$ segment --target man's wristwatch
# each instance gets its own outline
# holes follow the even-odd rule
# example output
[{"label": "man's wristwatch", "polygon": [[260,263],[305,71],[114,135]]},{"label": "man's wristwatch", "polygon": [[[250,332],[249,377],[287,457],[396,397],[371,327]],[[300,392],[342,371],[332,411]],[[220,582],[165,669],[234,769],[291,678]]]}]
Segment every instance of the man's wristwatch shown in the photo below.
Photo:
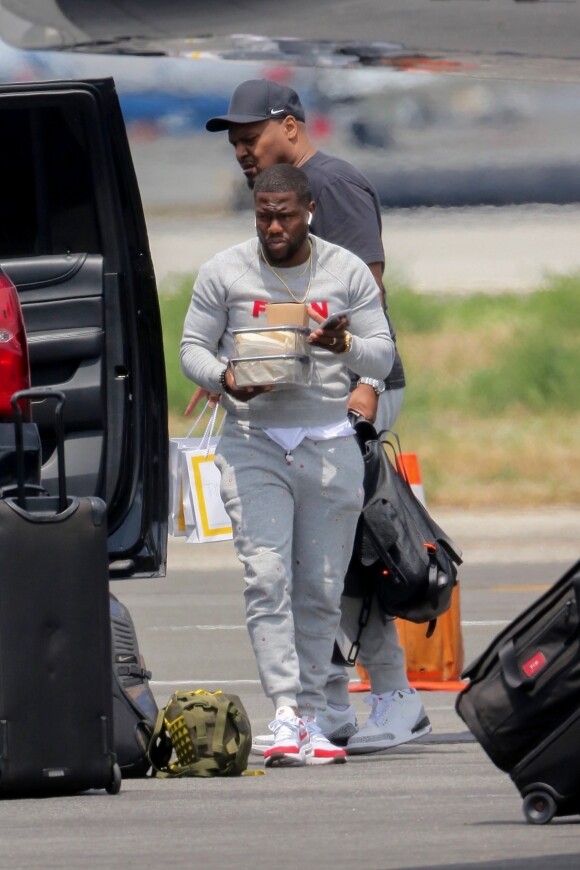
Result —
[{"label": "man's wristwatch", "polygon": [[222,388],[222,392],[228,393],[229,391],[226,380],[227,366],[220,372],[219,378],[219,382]]},{"label": "man's wristwatch", "polygon": [[376,394],[379,395],[385,391],[385,384],[383,380],[379,380],[366,377],[362,377],[358,379],[357,385],[363,384],[371,386],[375,391]]},{"label": "man's wristwatch", "polygon": [[344,347],[341,353],[349,352],[351,350],[352,342],[352,334],[346,330],[344,333]]}]

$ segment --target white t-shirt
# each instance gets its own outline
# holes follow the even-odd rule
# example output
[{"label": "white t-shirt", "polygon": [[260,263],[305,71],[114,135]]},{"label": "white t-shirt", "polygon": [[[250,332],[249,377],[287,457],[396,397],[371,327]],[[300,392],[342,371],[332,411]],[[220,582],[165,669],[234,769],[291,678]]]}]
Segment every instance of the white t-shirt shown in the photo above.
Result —
[{"label": "white t-shirt", "polygon": [[355,434],[355,431],[347,418],[340,422],[316,427],[288,428],[266,428],[264,431],[272,440],[287,451],[292,451],[306,438],[317,441],[320,440],[328,440],[337,437],[349,436]]}]

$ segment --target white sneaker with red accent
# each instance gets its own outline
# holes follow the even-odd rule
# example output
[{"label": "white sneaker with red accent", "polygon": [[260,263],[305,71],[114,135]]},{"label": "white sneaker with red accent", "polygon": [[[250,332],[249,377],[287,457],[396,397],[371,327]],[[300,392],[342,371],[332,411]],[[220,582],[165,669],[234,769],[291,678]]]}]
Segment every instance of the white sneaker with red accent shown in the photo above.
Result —
[{"label": "white sneaker with red accent", "polygon": [[[354,707],[349,706],[344,710],[336,709],[329,704],[326,709],[317,712],[316,720],[323,734],[328,738],[330,742],[338,746],[346,745],[348,738],[355,734],[358,728],[356,713]],[[274,735],[270,734],[253,735],[251,754],[263,756],[266,749],[272,746],[274,741]]]},{"label": "white sneaker with red accent", "polygon": [[303,766],[308,763],[308,758],[312,755],[313,749],[308,731],[303,720],[296,716],[292,707],[280,707],[276,711],[274,720],[268,724],[269,729],[273,732],[274,738],[273,744],[264,751],[264,762],[266,767],[283,766]]},{"label": "white sneaker with red accent", "polygon": [[314,717],[306,717],[304,721],[309,736],[312,749],[312,753],[308,756],[306,763],[312,765],[340,763],[345,763],[347,760],[347,753],[345,749],[332,744],[322,732]]}]

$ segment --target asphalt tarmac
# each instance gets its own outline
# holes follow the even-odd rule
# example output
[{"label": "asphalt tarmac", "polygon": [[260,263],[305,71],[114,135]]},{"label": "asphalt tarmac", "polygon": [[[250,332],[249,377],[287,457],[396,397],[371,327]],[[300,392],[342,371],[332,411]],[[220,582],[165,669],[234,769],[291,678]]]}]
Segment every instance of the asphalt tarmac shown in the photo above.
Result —
[{"label": "asphalt tarmac", "polygon": [[[371,756],[351,758],[346,765],[277,770],[241,779],[126,780],[118,797],[95,793],[63,798],[3,801],[0,834],[0,868],[88,868],[201,867],[267,870],[278,865],[327,870],[414,868],[489,868],[538,870],[579,867],[580,817],[554,819],[548,826],[530,826],[523,819],[520,796],[507,775],[494,768],[454,711],[455,692],[423,691],[424,704],[433,724],[433,733],[420,741]],[[244,623],[241,572],[230,543],[194,545],[170,537],[168,573],[164,579],[113,582],[113,590],[132,611],[147,664],[153,672],[153,689],[160,704],[178,687],[216,689],[238,693],[247,707],[256,734],[264,731],[273,712],[260,687]],[[460,575],[461,616],[466,663],[479,653],[508,621],[536,597],[576,559],[580,510],[510,514],[437,512],[436,518],[464,549],[465,562]],[[363,721],[368,712],[363,693],[352,692],[352,701]],[[251,769],[261,769],[261,760],[251,756]],[[38,711],[39,732],[42,728],[42,711]]]},{"label": "asphalt tarmac", "polygon": [[[522,206],[518,207],[459,209],[421,209],[397,210],[383,213],[383,241],[387,258],[385,278],[387,290],[404,283],[420,292],[438,292],[458,295],[477,292],[495,293],[510,292],[525,293],[541,286],[547,275],[572,273],[580,271],[580,248],[577,243],[580,232],[580,207]],[[171,292],[173,276],[183,273],[194,274],[202,263],[218,252],[251,237],[255,233],[250,212],[237,215],[196,215],[149,218],[148,225],[153,263],[161,292]]]},{"label": "asphalt tarmac", "polygon": [[[387,290],[406,284],[421,292],[475,293],[526,292],[540,285],[547,275],[577,272],[580,267],[577,151],[579,127],[577,87],[502,83],[487,91],[477,79],[458,92],[458,82],[451,79],[444,90],[440,81],[420,90],[412,76],[400,93],[387,86],[381,96],[368,96],[348,109],[337,104],[327,113],[332,132],[314,141],[319,149],[351,161],[371,178],[381,194]],[[130,134],[131,149],[145,209],[153,262],[161,292],[170,292],[172,273],[193,273],[214,254],[255,235],[251,200],[226,136],[198,132],[180,136],[166,136],[134,126]],[[388,134],[393,141],[385,147],[361,148],[354,144],[351,129],[354,117]],[[426,99],[434,115],[431,124],[416,128],[400,119],[406,97],[418,110]],[[487,105],[488,119],[481,114]]]}]

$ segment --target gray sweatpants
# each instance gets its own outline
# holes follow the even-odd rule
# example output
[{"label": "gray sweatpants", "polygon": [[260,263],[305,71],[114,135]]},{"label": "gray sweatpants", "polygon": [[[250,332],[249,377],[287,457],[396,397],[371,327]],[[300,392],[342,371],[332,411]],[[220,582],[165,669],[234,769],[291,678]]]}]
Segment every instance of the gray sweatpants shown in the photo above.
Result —
[{"label": "gray sweatpants", "polygon": [[[361,635],[358,662],[368,670],[372,693],[379,694],[409,687],[404,655],[399,641],[394,621],[386,619],[380,612],[375,599],[373,599],[369,620]],[[375,427],[379,431],[393,428],[403,401],[404,388],[394,390],[388,390],[380,394]],[[328,703],[338,706],[350,704],[348,689],[349,679],[349,671],[345,666],[332,664],[330,670],[325,692]],[[341,630],[351,643],[357,636],[362,599],[343,596],[341,606],[342,615],[340,625]]]},{"label": "gray sweatpants", "polygon": [[292,462],[287,462],[286,451],[260,430],[227,419],[216,453],[216,464],[221,473],[221,495],[233,527],[235,552],[244,566],[246,619],[263,689],[276,708],[283,705],[297,706],[304,716],[326,707],[324,689],[329,671],[334,640],[340,619],[340,599],[362,503],[363,461],[354,436],[315,442],[306,438],[292,452]]}]

